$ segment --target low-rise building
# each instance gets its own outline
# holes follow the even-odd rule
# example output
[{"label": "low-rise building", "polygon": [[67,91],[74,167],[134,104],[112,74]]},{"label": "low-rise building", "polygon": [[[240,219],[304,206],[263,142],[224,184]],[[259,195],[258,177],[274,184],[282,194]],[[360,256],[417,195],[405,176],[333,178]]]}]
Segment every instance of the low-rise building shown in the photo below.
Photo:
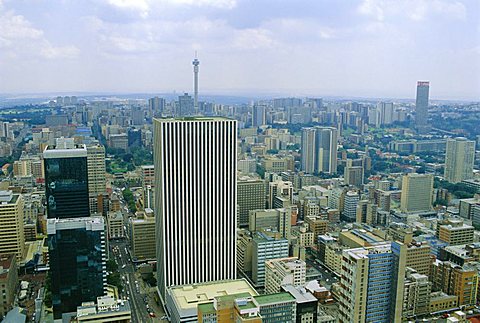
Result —
[{"label": "low-rise building", "polygon": [[117,300],[111,296],[103,296],[97,298],[97,302],[83,302],[81,306],[77,307],[77,314],[74,322],[104,323],[102,322],[131,323],[131,308],[128,300]]},{"label": "low-rise building", "polygon": [[306,282],[306,264],[305,262],[294,257],[287,257],[289,258],[274,259],[266,261],[265,268],[265,293],[268,294],[278,293],[282,291],[281,286],[288,285],[292,285],[296,287],[304,286]]},{"label": "low-rise building", "polygon": [[[167,287],[166,306],[171,322],[198,322],[198,306],[203,304],[212,303],[217,297],[231,295],[243,294],[253,296],[259,295],[255,289],[244,279],[230,280],[210,282],[177,286]],[[208,309],[202,308],[205,313]]]}]

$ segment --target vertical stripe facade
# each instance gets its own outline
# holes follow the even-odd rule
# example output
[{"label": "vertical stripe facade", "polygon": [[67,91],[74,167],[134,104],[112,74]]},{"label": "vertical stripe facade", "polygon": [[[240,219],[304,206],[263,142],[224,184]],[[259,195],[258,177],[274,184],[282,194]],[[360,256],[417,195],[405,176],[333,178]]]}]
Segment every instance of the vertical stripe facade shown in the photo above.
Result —
[{"label": "vertical stripe facade", "polygon": [[157,271],[160,294],[165,301],[165,289],[170,286],[228,279],[234,279],[236,275],[236,164],[236,121],[222,118],[188,118],[183,119],[155,119],[154,123],[155,185],[156,189],[155,210],[157,225]]}]

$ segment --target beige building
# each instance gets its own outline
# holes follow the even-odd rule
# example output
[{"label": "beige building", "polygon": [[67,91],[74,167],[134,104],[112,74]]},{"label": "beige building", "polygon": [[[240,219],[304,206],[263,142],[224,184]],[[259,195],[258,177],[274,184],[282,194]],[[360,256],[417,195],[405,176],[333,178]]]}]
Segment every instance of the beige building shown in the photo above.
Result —
[{"label": "beige building", "polygon": [[406,253],[406,267],[412,268],[419,274],[428,276],[430,273],[430,269],[433,259],[430,253],[430,246],[425,242],[423,243],[412,243],[407,246]]},{"label": "beige building", "polygon": [[469,225],[464,224],[463,220],[457,219],[446,219],[448,220],[439,221],[437,224],[436,234],[439,239],[448,243],[451,245],[455,245],[468,244],[473,242],[474,236],[474,227]]},{"label": "beige building", "polygon": [[87,145],[87,158],[88,180],[88,184],[89,194],[97,196],[99,194],[106,193],[106,175],[105,152],[105,146],[98,144],[93,145]]},{"label": "beige building", "polygon": [[136,217],[129,220],[130,233],[130,240],[132,251],[132,256],[140,260],[151,259],[156,259],[156,247],[155,240],[156,242],[155,231],[155,217],[146,213],[142,211],[140,212],[136,212]]},{"label": "beige building", "polygon": [[433,181],[433,175],[429,174],[423,174],[409,173],[411,174],[404,175],[402,181],[401,206],[401,212],[417,212],[430,211],[432,207]]},{"label": "beige building", "polygon": [[15,297],[16,289],[18,282],[18,271],[16,259],[15,254],[11,254],[7,255],[0,256],[0,316],[4,317],[8,311],[12,309],[13,302]]},{"label": "beige building", "polygon": [[473,307],[476,303],[477,297],[478,281],[479,277],[476,268],[468,265],[460,266],[457,265],[448,261],[437,261],[433,265],[431,275],[432,289],[436,291],[442,291],[450,295],[454,295],[458,297],[458,305],[461,306]]},{"label": "beige building", "polygon": [[275,231],[281,234],[281,236],[287,239],[290,239],[291,230],[291,226],[292,208],[280,208],[278,209],[269,209],[253,210],[249,212],[249,229],[251,232],[258,231]]},{"label": "beige building", "polygon": [[317,216],[312,217],[306,216],[308,217],[304,217],[306,225],[308,223],[309,231],[313,232],[314,236],[315,243],[316,243],[316,239],[319,235],[323,235],[327,232],[328,226],[329,221],[322,218],[323,217]]},{"label": "beige building", "polygon": [[443,292],[439,291],[440,292],[432,292],[430,296],[430,304],[429,309],[431,313],[436,312],[457,308],[458,304],[458,297],[454,295],[449,295]]},{"label": "beige building", "polygon": [[266,202],[266,190],[265,181],[259,178],[255,178],[246,176],[240,176],[237,180],[237,193],[238,215],[238,225],[242,227],[249,225],[249,212],[253,210],[264,209]]},{"label": "beige building", "polygon": [[296,287],[303,287],[306,282],[306,263],[303,261],[295,257],[267,260],[265,263],[265,294],[272,294],[282,292],[281,286],[288,285],[292,285]]},{"label": "beige building", "polygon": [[109,236],[109,239],[114,239],[123,238],[125,237],[124,226],[124,220],[123,215],[121,211],[115,211],[117,212],[110,211],[112,212],[108,212],[107,223]]},{"label": "beige building", "polygon": [[19,194],[14,194],[10,191],[0,191],[0,255],[15,254],[19,263],[23,258],[25,251],[24,220],[24,203],[23,196]]},{"label": "beige building", "polygon": [[473,168],[475,156],[475,142],[464,138],[450,138],[447,140],[445,160],[444,176],[446,180],[453,183],[457,183],[467,179],[471,179],[473,176]]}]

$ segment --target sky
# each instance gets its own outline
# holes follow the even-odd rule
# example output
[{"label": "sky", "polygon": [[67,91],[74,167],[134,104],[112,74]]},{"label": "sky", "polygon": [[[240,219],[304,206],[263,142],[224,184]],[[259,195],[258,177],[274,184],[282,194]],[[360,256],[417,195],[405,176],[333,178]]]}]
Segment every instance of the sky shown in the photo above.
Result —
[{"label": "sky", "polygon": [[480,100],[480,0],[474,0],[169,0],[0,0],[0,93],[89,92],[132,93],[136,92],[149,93],[193,92],[192,60],[197,52],[200,63],[199,94],[298,96],[338,96],[414,98],[417,80],[430,80],[430,97],[434,99],[453,99]]}]

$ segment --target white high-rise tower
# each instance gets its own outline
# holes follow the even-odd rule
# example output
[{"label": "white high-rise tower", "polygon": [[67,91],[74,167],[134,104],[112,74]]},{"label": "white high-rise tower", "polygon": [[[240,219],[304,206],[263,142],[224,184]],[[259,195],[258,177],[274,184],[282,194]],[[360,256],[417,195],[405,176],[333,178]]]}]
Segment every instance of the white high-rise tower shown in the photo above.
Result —
[{"label": "white high-rise tower", "polygon": [[194,67],[194,106],[195,112],[198,112],[198,79],[199,65],[200,63],[198,59],[197,60],[197,55],[195,51],[195,58],[192,62],[192,63]]},{"label": "white high-rise tower", "polygon": [[237,121],[224,118],[189,117],[183,119],[154,119],[155,201],[158,288],[164,303],[168,286],[232,279],[236,278],[236,211],[237,201],[236,170],[237,166],[236,143]]}]

